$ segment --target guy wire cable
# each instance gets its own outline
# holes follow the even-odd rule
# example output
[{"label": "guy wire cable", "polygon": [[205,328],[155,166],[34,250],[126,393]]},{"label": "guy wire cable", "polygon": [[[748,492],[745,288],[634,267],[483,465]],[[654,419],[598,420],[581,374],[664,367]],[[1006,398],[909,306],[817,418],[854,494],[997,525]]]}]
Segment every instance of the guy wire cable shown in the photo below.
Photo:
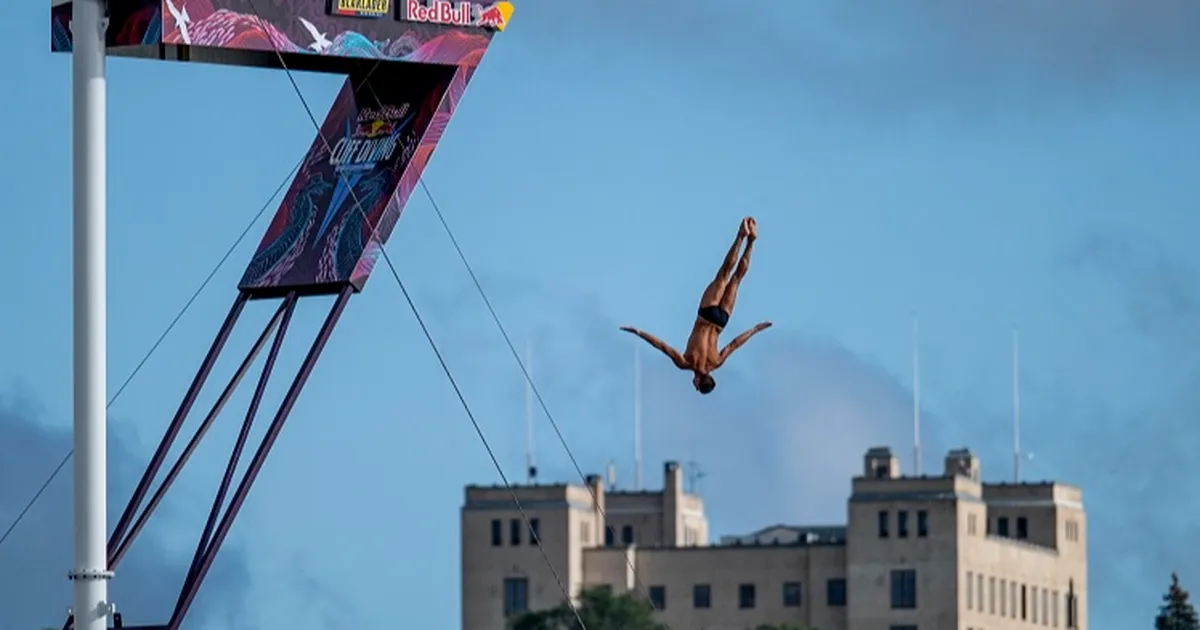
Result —
[{"label": "guy wire cable", "polygon": [[[486,307],[501,333],[511,353],[521,370],[525,379],[538,401],[540,407],[546,415],[559,441],[592,499],[593,503],[607,524],[607,516],[604,509],[600,507],[597,495],[588,483],[585,475],[552,413],[550,411],[500,318],[483,288],[481,283],[464,253],[425,180],[422,176],[418,181],[464,266],[467,270]],[[635,590],[640,589],[653,612],[656,607],[632,560],[627,554],[625,560],[633,575],[635,583]],[[370,89],[378,107],[382,107],[381,100],[368,80],[363,83]]]},{"label": "guy wire cable", "polygon": [[[303,163],[303,159],[295,165],[230,246],[146,353],[108,401],[106,409],[110,408],[127,388],[214,277],[276,198],[285,188],[294,174],[299,170]],[[63,469],[75,452],[72,447],[25,505],[0,537],[0,546],[5,542],[52,482]]]},{"label": "guy wire cable", "polygon": [[[380,242],[379,250],[392,275],[403,295],[461,404],[517,508],[526,527],[530,532],[541,554],[552,574],[581,629],[586,630],[586,625],[569,591],[550,560],[539,536],[533,529],[528,516],[492,449],[450,369],[391,260],[385,247]],[[279,62],[326,149],[332,153],[332,148],[313,112],[297,83],[279,48],[269,34],[267,23],[258,11],[254,0],[246,0],[264,31]],[[366,223],[370,222],[354,189],[343,174],[339,173],[339,177],[347,187],[356,209]],[[376,225],[372,227],[372,239],[380,226]]]}]

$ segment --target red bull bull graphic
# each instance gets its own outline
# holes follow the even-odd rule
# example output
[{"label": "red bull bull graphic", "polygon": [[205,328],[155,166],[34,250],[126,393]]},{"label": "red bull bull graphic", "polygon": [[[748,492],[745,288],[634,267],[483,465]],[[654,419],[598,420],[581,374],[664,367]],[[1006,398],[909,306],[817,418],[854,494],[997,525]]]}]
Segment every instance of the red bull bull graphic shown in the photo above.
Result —
[{"label": "red bull bull graphic", "polygon": [[467,1],[437,0],[404,0],[404,10],[403,19],[413,22],[453,26],[472,27],[503,31],[512,15],[513,7],[512,2],[500,1],[485,5]]},{"label": "red bull bull graphic", "polygon": [[388,16],[391,12],[390,0],[331,0],[331,11],[334,15],[354,17],[377,18]]}]

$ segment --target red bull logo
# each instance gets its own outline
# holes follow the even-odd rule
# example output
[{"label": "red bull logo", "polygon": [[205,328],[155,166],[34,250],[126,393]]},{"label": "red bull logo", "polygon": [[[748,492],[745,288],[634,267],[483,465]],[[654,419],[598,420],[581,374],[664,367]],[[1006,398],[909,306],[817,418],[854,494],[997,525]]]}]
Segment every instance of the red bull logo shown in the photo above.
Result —
[{"label": "red bull logo", "polygon": [[513,7],[512,2],[500,1],[485,5],[467,1],[437,0],[405,0],[405,19],[409,21],[454,26],[483,28],[499,31],[503,31],[512,15]]},{"label": "red bull logo", "polygon": [[391,135],[396,131],[394,121],[382,120],[371,120],[369,121],[363,121],[358,123],[354,136],[358,138],[374,138]]}]

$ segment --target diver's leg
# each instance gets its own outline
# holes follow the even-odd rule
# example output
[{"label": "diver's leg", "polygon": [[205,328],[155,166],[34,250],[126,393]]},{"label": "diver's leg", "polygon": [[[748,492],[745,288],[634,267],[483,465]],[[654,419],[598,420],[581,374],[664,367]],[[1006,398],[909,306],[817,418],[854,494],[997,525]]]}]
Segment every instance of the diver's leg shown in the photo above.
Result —
[{"label": "diver's leg", "polygon": [[728,314],[732,314],[736,302],[738,290],[741,282],[749,271],[751,254],[755,240],[749,239],[734,272],[719,299],[719,307]]},{"label": "diver's leg", "polygon": [[747,220],[743,219],[736,237],[725,257],[720,268],[712,282],[708,285],[703,294],[700,303],[700,307],[718,304],[725,290],[738,259],[739,252],[748,232]]}]

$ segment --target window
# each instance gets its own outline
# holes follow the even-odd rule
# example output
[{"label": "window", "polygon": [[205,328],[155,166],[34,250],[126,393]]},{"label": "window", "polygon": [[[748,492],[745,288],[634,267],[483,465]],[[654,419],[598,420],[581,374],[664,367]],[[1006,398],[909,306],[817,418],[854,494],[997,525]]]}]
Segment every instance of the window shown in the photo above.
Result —
[{"label": "window", "polygon": [[928,512],[925,510],[919,510],[917,513],[917,536],[923,538],[928,536]]},{"label": "window", "polygon": [[1050,592],[1044,588],[1042,590],[1042,601],[1041,605],[1042,613],[1042,626],[1048,626],[1049,624]]},{"label": "window", "polygon": [[978,574],[976,588],[977,604],[976,609],[980,612],[984,612],[984,577],[982,574]]},{"label": "window", "polygon": [[581,525],[580,538],[581,536],[581,543],[584,545],[590,545],[591,541],[591,528],[590,523],[584,522]]},{"label": "window", "polygon": [[997,522],[997,535],[1003,537],[1009,537],[1009,519],[1006,517],[1000,517]]},{"label": "window", "polygon": [[900,510],[897,515],[897,537],[904,538],[908,537],[908,511]]},{"label": "window", "polygon": [[1056,629],[1059,624],[1059,592],[1056,590],[1052,592],[1051,601],[1052,624]]},{"label": "window", "polygon": [[891,570],[891,609],[915,609],[917,605],[917,594],[916,571],[911,569]]},{"label": "window", "polygon": [[1026,517],[1018,517],[1016,525],[1016,539],[1026,539],[1028,536],[1028,522]]},{"label": "window", "polygon": [[831,579],[827,581],[827,605],[833,607],[844,607],[847,603],[847,591],[845,579]]},{"label": "window", "polygon": [[1000,605],[999,612],[1000,616],[1007,616],[1007,580],[1001,579],[999,586],[999,593]]},{"label": "window", "polygon": [[528,582],[527,578],[506,578],[503,583],[504,589],[504,615],[507,617],[522,614],[528,611]]},{"label": "window", "polygon": [[1028,611],[1027,606],[1027,588],[1025,585],[1021,585],[1020,590],[1020,620],[1026,620]]},{"label": "window", "polygon": [[492,546],[499,547],[497,546],[502,546],[502,522],[498,519],[491,520],[491,540]]},{"label": "window", "polygon": [[1010,602],[1011,605],[1010,610],[1011,617],[1015,619],[1018,615],[1018,584],[1015,582],[1010,582],[1010,593],[1011,597]]},{"label": "window", "polygon": [[666,596],[665,586],[649,586],[649,599],[654,609],[660,611],[665,609],[665,594]]},{"label": "window", "polygon": [[968,514],[968,534],[973,536],[977,534],[977,519],[976,514]]},{"label": "window", "polygon": [[521,544],[521,534],[523,523],[518,519],[514,519],[510,521],[510,545],[517,546]]},{"label": "window", "polygon": [[707,609],[711,607],[711,586],[707,584],[698,584],[693,586],[693,606],[697,609]]},{"label": "window", "polygon": [[916,630],[919,628],[915,625],[893,625],[889,627],[889,630]]},{"label": "window", "polygon": [[755,584],[740,584],[738,591],[738,600],[740,609],[750,609],[755,607],[756,593]]},{"label": "window", "polygon": [[1077,600],[1073,588],[1073,580],[1069,580],[1068,591],[1065,596],[1065,604],[1066,626],[1069,630],[1077,627]]},{"label": "window", "polygon": [[800,607],[802,603],[802,588],[800,582],[785,582],[783,585],[783,607]]},{"label": "window", "polygon": [[626,545],[633,544],[634,540],[634,532],[633,527],[629,525],[622,526],[622,543]]},{"label": "window", "polygon": [[880,538],[887,538],[889,534],[888,530],[889,520],[889,511],[880,511],[878,514],[878,534]]},{"label": "window", "polygon": [[1030,619],[1033,624],[1038,624],[1038,587],[1034,586],[1031,589],[1030,614]]},{"label": "window", "polygon": [[988,577],[988,614],[996,614],[996,577]]},{"label": "window", "polygon": [[614,546],[615,542],[615,534],[613,528],[610,526],[605,526],[605,546]]},{"label": "window", "polygon": [[536,545],[541,541],[540,528],[540,519],[534,518],[530,520],[530,524],[531,536],[529,541],[531,545]]},{"label": "window", "polygon": [[967,610],[973,610],[974,604],[974,578],[972,572],[968,571],[966,575],[966,606]]}]

